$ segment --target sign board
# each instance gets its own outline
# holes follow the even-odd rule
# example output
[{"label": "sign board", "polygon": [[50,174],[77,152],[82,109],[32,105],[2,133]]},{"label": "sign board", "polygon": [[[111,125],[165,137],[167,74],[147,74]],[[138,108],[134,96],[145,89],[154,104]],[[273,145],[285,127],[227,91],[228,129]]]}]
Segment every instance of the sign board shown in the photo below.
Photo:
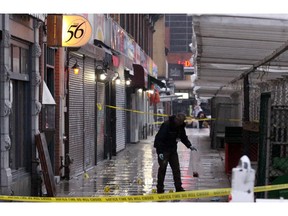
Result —
[{"label": "sign board", "polygon": [[87,19],[82,16],[78,15],[48,15],[47,20],[47,42],[48,46],[53,47],[80,47],[86,44],[90,40],[92,33],[92,29],[91,25]]},{"label": "sign board", "polygon": [[168,74],[169,78],[172,78],[174,80],[183,80],[184,76],[183,73],[183,68],[184,68],[182,64],[168,64]]},{"label": "sign board", "polygon": [[184,67],[184,75],[193,75],[194,73],[194,67]]},{"label": "sign board", "polygon": [[48,15],[47,18],[47,45],[50,47],[58,47],[62,45],[62,15]]},{"label": "sign board", "polygon": [[190,61],[191,60],[183,60],[185,61],[181,60],[177,60],[179,61],[176,63],[183,65],[185,67],[192,67],[193,66]]},{"label": "sign board", "polygon": [[79,47],[84,45],[89,41],[92,34],[92,28],[88,20],[81,16],[77,15],[63,15],[62,30],[62,46],[65,47]]}]

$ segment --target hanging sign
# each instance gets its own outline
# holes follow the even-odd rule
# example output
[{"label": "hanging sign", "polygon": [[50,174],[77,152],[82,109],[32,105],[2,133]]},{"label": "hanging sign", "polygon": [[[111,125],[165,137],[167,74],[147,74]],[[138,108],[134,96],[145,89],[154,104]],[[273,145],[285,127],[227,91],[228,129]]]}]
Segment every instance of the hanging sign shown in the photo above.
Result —
[{"label": "hanging sign", "polygon": [[79,47],[85,45],[89,40],[91,36],[92,32],[92,28],[88,20],[81,16],[77,15],[63,15],[62,28],[62,46],[65,47]]},{"label": "hanging sign", "polygon": [[52,46],[71,47],[80,47],[86,44],[90,40],[92,33],[92,29],[91,25],[87,19],[82,16],[78,15],[48,15],[47,22],[47,31],[48,29],[47,40],[48,46]]}]

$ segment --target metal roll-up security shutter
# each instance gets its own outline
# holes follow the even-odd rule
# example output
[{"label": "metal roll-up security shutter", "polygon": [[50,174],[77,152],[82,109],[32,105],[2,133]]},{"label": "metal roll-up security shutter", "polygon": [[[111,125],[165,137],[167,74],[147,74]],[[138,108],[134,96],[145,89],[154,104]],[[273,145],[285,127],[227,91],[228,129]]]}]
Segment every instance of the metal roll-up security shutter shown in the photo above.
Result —
[{"label": "metal roll-up security shutter", "polygon": [[84,169],[86,170],[90,168],[94,165],[95,165],[95,130],[96,132],[95,123],[95,74],[94,59],[90,58],[85,58],[84,73]]},{"label": "metal roll-up security shutter", "polygon": [[72,58],[69,65],[70,69],[69,76],[69,152],[70,158],[74,161],[70,166],[70,176],[74,176],[77,175],[83,171],[83,158],[84,154],[83,149],[83,130],[84,126],[83,121],[84,116],[83,107],[84,102],[83,99],[83,62],[82,58],[76,57],[79,65],[82,70],[76,76],[73,72],[72,67],[75,63],[74,57]]},{"label": "metal roll-up security shutter", "polygon": [[[126,123],[125,121],[126,117],[126,113],[124,110],[120,110],[116,109],[116,152],[118,152],[124,149],[125,149],[126,131]],[[125,89],[125,85],[121,84],[122,85],[116,85],[116,106],[121,108],[125,108],[125,103],[126,99],[125,95],[126,95]]]},{"label": "metal roll-up security shutter", "polygon": [[97,144],[96,148],[97,150],[97,154],[96,163],[97,163],[104,160],[104,145],[105,125],[105,84],[103,83],[98,82],[97,85],[97,102],[96,100],[97,106],[97,122],[96,120],[97,127]]}]

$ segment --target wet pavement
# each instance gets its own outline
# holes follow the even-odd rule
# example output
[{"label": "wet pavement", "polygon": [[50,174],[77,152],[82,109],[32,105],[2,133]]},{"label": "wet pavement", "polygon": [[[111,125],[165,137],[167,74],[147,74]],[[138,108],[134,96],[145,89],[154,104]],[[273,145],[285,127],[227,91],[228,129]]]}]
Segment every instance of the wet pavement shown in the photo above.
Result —
[{"label": "wet pavement", "polygon": [[[69,180],[62,180],[56,185],[57,197],[67,197],[71,196],[75,197],[104,196],[112,196],[141,195],[155,193],[156,187],[158,165],[155,150],[153,146],[154,136],[149,136],[146,140],[142,140],[136,144],[127,144],[126,148],[111,159],[100,162],[94,168],[89,170],[85,173]],[[225,173],[224,164],[224,149],[210,149],[209,129],[186,128],[187,134],[192,144],[196,145],[198,152],[192,152],[188,149],[182,143],[178,143],[178,150],[182,180],[182,186],[186,191],[199,190],[222,188],[230,188],[231,184],[229,178]],[[171,168],[168,166],[165,179],[165,192],[168,193],[175,190]],[[227,202],[227,196],[223,197],[213,197],[197,199],[181,200],[181,202]],[[193,177],[193,171],[199,172],[199,177]]]}]

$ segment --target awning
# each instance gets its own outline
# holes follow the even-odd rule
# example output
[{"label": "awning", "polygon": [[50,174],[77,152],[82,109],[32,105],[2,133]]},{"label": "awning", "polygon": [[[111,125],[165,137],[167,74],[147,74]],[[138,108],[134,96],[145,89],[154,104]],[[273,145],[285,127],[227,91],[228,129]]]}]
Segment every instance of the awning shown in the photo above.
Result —
[{"label": "awning", "polygon": [[102,48],[103,48],[103,50],[107,53],[111,55],[115,55],[119,56],[120,54],[119,52],[113,49],[101,41],[96,39],[94,39],[94,45],[99,47]]},{"label": "awning", "polygon": [[164,95],[166,96],[161,95],[160,98],[160,102],[169,102],[170,100],[170,102],[177,99],[181,97],[180,95]]},{"label": "awning", "polygon": [[42,100],[42,104],[56,105],[56,103],[52,95],[45,82],[44,80],[43,83],[43,87]]},{"label": "awning", "polygon": [[287,40],[288,36],[288,19],[287,15],[257,14],[226,14],[208,15],[203,14],[201,15],[192,15],[193,27],[192,46],[195,51],[194,60],[194,69],[197,76],[195,83],[198,89],[196,94],[206,97],[211,97],[223,95],[230,96],[233,90],[237,93],[239,90],[238,85],[243,82],[243,77],[249,75],[249,83],[253,85],[281,78],[287,74],[288,64],[288,44]]},{"label": "awning", "polygon": [[166,88],[166,84],[164,83],[160,80],[152,76],[148,75],[149,83],[149,84],[153,83],[157,85],[161,88]]},{"label": "awning", "polygon": [[139,88],[148,89],[148,78],[147,74],[142,66],[138,64],[133,64],[134,76],[131,76],[132,84],[131,86],[135,88]]}]

